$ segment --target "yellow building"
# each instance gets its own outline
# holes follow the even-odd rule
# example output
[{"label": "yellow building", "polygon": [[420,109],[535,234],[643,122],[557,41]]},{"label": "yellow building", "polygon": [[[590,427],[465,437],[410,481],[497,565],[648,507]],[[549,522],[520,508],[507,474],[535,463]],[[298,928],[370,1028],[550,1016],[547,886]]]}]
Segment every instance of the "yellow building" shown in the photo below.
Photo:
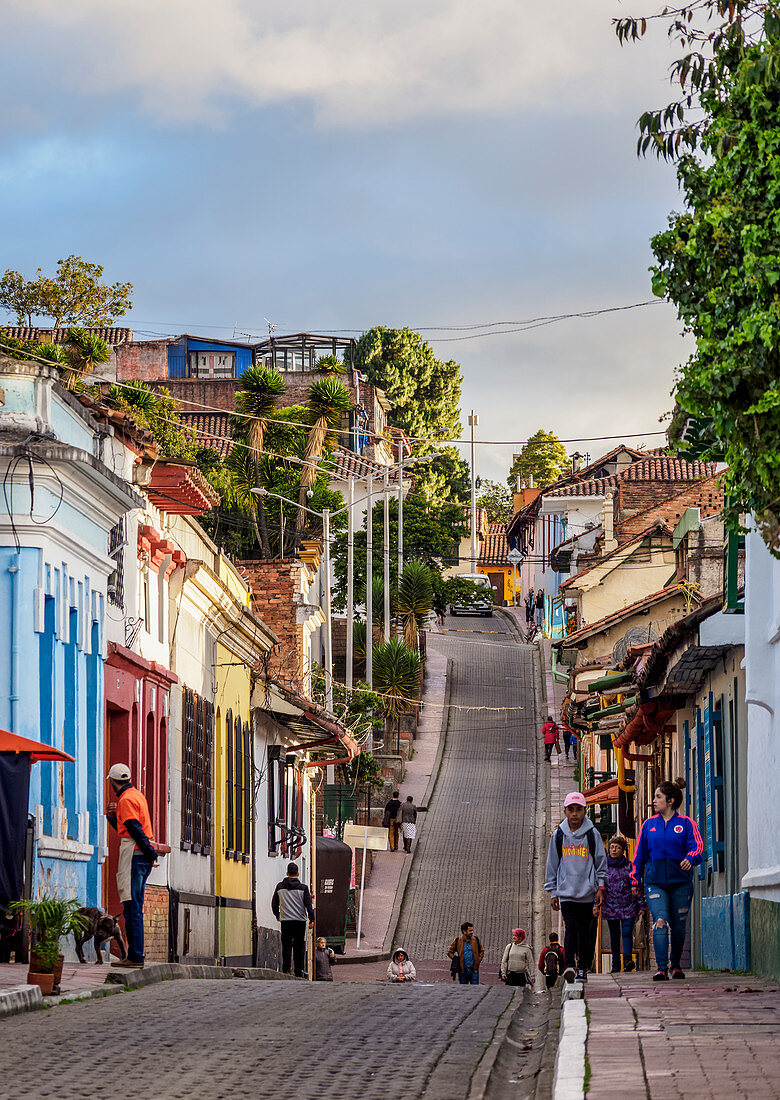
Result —
[{"label": "yellow building", "polygon": [[[515,604],[515,571],[507,557],[509,549],[506,537],[506,523],[490,523],[486,526],[480,546],[477,572],[484,574],[488,577],[494,592],[494,601],[496,605],[505,606]],[[518,572],[517,599],[520,598]]]}]

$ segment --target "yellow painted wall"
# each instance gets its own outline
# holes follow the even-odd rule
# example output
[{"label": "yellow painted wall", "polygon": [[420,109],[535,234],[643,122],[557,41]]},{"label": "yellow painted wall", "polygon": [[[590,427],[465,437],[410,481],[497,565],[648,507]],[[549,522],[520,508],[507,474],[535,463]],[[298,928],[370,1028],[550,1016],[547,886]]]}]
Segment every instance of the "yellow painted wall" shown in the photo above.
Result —
[{"label": "yellow painted wall", "polygon": [[[245,863],[226,858],[227,812],[226,783],[227,771],[227,742],[225,716],[231,709],[233,720],[239,715],[242,721],[251,721],[249,672],[233,653],[218,642],[216,648],[216,675],[217,689],[215,703],[216,720],[215,739],[215,855],[216,895],[221,897],[251,900],[251,862]],[[238,926],[247,929],[251,946],[251,909],[222,911],[220,921],[220,943],[224,935],[231,944],[244,936],[245,932],[238,933]],[[244,950],[235,952],[220,949],[222,954],[247,954]]]},{"label": "yellow painted wall", "polygon": [[653,547],[647,562],[647,548],[640,545],[621,555],[595,566],[577,582],[564,590],[567,596],[573,596],[579,593],[581,598],[581,624],[593,623],[660,590],[670,582],[675,568],[675,557],[672,548]]},{"label": "yellow painted wall", "polygon": [[[487,575],[488,574],[503,573],[504,577],[504,600],[506,605],[513,605],[513,571],[511,567],[478,565],[477,572]],[[517,586],[518,600],[520,600],[520,575],[518,569]]]}]

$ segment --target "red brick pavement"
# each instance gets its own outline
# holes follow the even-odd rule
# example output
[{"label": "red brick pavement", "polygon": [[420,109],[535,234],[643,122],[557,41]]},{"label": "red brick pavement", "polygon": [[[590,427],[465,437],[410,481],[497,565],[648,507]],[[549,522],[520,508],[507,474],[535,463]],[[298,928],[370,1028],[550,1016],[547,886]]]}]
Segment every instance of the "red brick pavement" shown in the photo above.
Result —
[{"label": "red brick pavement", "polygon": [[590,1016],[587,1050],[590,1071],[589,1100],[671,1100],[780,1098],[780,987],[756,978],[722,973],[692,973],[685,982],[653,983],[649,971],[637,974],[592,976],[587,985],[587,1002]]}]

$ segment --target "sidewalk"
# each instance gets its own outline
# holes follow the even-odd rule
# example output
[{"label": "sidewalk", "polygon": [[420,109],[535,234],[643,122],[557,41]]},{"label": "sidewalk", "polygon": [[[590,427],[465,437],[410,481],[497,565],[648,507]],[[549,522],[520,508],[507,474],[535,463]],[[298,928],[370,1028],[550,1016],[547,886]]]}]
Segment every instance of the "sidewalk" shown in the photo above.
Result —
[{"label": "sidewalk", "polygon": [[[403,889],[411,867],[412,854],[405,855],[400,848],[398,852],[382,851],[374,853],[373,868],[364,892],[362,932],[360,950],[355,936],[348,936],[345,961],[360,961],[361,956],[389,955],[390,947],[389,937],[395,930]],[[424,698],[417,734],[413,744],[413,756],[406,766],[406,775],[401,787],[401,800],[411,795],[417,807],[427,807],[425,800],[431,778],[439,763],[439,749],[445,713],[447,659],[436,647],[436,634],[428,633]],[[418,813],[418,833],[422,822]]]},{"label": "sidewalk", "polygon": [[637,974],[593,975],[587,983],[586,1002],[589,1015],[585,1073],[589,1074],[587,1100],[681,1100],[751,1098],[780,1098],[780,987],[754,977],[721,972],[691,973],[685,982],[654,983],[649,971]]}]

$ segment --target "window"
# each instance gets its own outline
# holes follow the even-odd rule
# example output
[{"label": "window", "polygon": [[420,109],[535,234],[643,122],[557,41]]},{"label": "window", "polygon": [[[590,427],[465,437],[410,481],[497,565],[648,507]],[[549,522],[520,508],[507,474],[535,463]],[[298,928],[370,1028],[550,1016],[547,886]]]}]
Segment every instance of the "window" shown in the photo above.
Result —
[{"label": "window", "polygon": [[108,601],[123,610],[124,606],[123,563],[124,556],[125,536],[124,517],[109,531],[108,540],[108,554],[114,561],[114,571],[110,574],[107,584],[107,593]]},{"label": "window", "polygon": [[218,378],[227,379],[235,377],[235,369],[236,357],[235,352],[213,351],[189,351],[189,376],[199,378]]},{"label": "window", "polygon": [[184,687],[184,713],[182,779],[182,821],[181,844],[182,849],[205,855],[210,854],[212,841],[212,808],[211,787],[214,722],[213,704],[201,698],[190,689]]},{"label": "window", "polygon": [[232,858],[234,853],[235,822],[234,817],[234,736],[233,717],[232,710],[228,710],[226,717],[226,817],[226,858]]},{"label": "window", "polygon": [[303,779],[301,771],[296,768],[294,754],[283,757],[279,746],[271,746],[268,751],[268,810],[269,854],[281,854],[295,859],[299,856],[305,842],[303,791]]},{"label": "window", "polygon": [[249,863],[251,848],[251,798],[252,780],[251,729],[248,722],[242,722],[240,716],[232,717],[232,712],[228,712],[227,720],[226,825],[226,856],[245,863]]}]

